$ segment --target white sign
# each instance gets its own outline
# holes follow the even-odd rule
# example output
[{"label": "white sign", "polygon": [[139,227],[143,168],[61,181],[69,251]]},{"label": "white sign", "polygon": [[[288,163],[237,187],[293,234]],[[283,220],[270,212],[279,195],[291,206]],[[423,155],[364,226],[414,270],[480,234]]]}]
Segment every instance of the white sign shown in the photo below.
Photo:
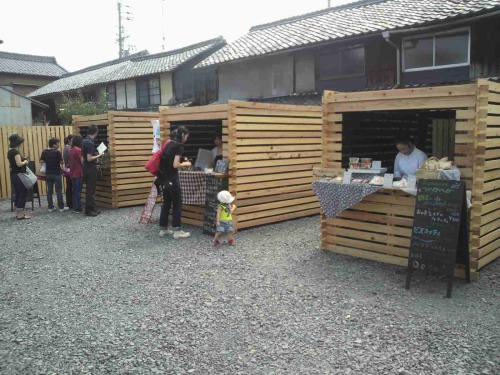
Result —
[{"label": "white sign", "polygon": [[372,164],[372,169],[380,169],[381,167],[381,161],[373,161]]},{"label": "white sign", "polygon": [[408,178],[407,189],[414,190],[416,189],[416,176],[409,175]]},{"label": "white sign", "polygon": [[385,175],[384,173],[384,177],[383,186],[385,188],[392,188],[393,184],[393,174],[390,174],[386,173]]},{"label": "white sign", "polygon": [[348,171],[345,171],[343,177],[343,184],[350,184],[351,180],[351,178],[352,172]]},{"label": "white sign", "polygon": [[153,135],[154,143],[152,151],[154,153],[160,150],[161,144],[161,136],[160,132],[161,132],[159,120],[153,120],[151,121],[153,128]]},{"label": "white sign", "polygon": [[104,150],[105,152],[107,148],[106,146],[102,141],[101,143],[97,148],[98,152],[100,153],[104,153]]}]

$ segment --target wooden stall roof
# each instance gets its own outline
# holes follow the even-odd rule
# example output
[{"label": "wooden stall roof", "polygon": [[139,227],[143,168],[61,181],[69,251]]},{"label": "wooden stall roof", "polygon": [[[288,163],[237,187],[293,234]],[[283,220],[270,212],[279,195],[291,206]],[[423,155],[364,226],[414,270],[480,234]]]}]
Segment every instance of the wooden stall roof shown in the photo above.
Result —
[{"label": "wooden stall roof", "polygon": [[228,104],[216,104],[218,105],[213,105],[190,107],[174,107],[160,106],[159,110],[162,116],[164,116],[167,121],[184,121],[207,120],[225,120],[228,116]]},{"label": "wooden stall roof", "polygon": [[215,119],[226,120],[229,118],[229,112],[232,107],[241,109],[238,113],[245,114],[254,114],[256,109],[260,110],[261,115],[265,115],[268,109],[267,115],[278,116],[282,115],[286,117],[290,115],[290,110],[294,111],[296,116],[304,115],[309,117],[311,112],[316,112],[321,113],[321,106],[306,106],[279,104],[252,102],[231,100],[226,104],[218,104],[193,107],[176,107],[160,106],[159,109],[163,116],[169,121],[184,121],[207,120]]}]

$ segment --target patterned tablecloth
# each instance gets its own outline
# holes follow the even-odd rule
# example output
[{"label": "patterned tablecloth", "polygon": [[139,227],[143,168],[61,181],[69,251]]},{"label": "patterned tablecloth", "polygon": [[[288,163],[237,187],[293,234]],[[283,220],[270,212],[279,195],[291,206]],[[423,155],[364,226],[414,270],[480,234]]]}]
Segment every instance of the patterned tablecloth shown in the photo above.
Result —
[{"label": "patterned tablecloth", "polygon": [[331,218],[335,217],[345,210],[362,201],[365,196],[372,194],[384,187],[379,186],[364,184],[357,185],[353,184],[344,184],[321,181],[316,181],[312,183],[312,188],[317,196],[323,211],[327,218]]},{"label": "patterned tablecloth", "polygon": [[179,178],[182,192],[182,196],[183,204],[192,205],[205,205],[206,187],[206,180],[209,175],[203,172],[189,171],[179,171]]}]

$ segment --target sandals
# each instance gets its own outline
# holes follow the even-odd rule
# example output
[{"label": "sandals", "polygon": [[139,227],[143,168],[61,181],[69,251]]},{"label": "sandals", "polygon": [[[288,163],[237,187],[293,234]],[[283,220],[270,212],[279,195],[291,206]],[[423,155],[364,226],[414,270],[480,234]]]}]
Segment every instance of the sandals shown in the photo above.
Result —
[{"label": "sandals", "polygon": [[15,218],[18,220],[24,220],[31,219],[31,216],[29,216],[25,214],[23,214],[23,216]]}]

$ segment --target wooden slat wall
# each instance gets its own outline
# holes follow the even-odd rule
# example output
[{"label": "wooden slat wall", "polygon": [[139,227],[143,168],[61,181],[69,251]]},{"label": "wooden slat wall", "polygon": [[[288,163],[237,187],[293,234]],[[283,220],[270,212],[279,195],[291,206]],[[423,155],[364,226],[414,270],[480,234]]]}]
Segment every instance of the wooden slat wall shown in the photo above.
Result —
[{"label": "wooden slat wall", "polygon": [[[9,149],[9,144],[8,137],[12,134],[16,133],[22,136],[25,140],[23,144],[20,148],[20,153],[31,161],[35,161],[37,172],[40,168],[39,159],[43,150],[48,147],[48,140],[53,137],[61,139],[61,149],[64,144],[63,140],[67,135],[71,134],[73,130],[71,126],[59,126],[53,125],[44,127],[34,126],[18,127],[20,126],[0,126],[0,155],[2,155],[0,165],[0,198],[9,198],[11,194],[11,183],[9,165],[7,157],[7,153]],[[39,182],[40,195],[46,195],[46,183]]]},{"label": "wooden slat wall", "polygon": [[113,111],[103,115],[82,117],[75,117],[73,121],[75,128],[79,133],[90,125],[94,124],[100,126],[100,134],[105,131],[110,161],[109,168],[103,168],[103,179],[98,181],[96,192],[96,201],[98,205],[115,208],[132,206],[145,204],[154,178],[144,167],[152,154],[153,140],[152,125],[151,121],[159,118],[159,112],[135,112]]},{"label": "wooden slat wall", "polygon": [[113,207],[125,207],[145,204],[153,181],[153,176],[145,169],[145,165],[152,155],[153,141],[153,129],[151,121],[159,119],[159,112],[109,112],[109,147],[111,156],[110,163],[110,173]]},{"label": "wooden slat wall", "polygon": [[318,214],[319,204],[311,188],[312,176],[312,167],[319,166],[321,159],[321,106],[299,106],[229,101],[229,153],[231,174],[230,183],[230,191],[236,195],[238,208],[236,218],[238,230],[240,229]]},{"label": "wooden slat wall", "polygon": [[[455,109],[456,116],[454,158],[468,189],[472,189],[473,205],[471,212],[471,266],[473,273],[498,256],[498,227],[499,191],[498,160],[500,147],[498,133],[500,106],[496,105],[498,85],[479,80],[477,84],[455,86],[352,93],[325,92],[323,103],[323,143],[322,168],[337,170],[342,167],[341,163],[343,155],[342,144],[342,129],[350,124],[344,122],[343,113],[381,110],[438,109]],[[327,220],[322,215],[321,236],[323,248],[332,251],[394,264],[406,265],[407,251],[401,250],[409,245],[411,223],[413,214],[414,199],[399,192],[384,191],[368,197],[361,203],[337,218]],[[372,228],[377,235],[361,233],[350,228]],[[482,201],[486,199],[492,203],[485,209]],[[385,233],[380,224],[387,226],[392,225]],[[477,223],[481,223],[480,230]]]},{"label": "wooden slat wall", "polygon": [[500,84],[486,81],[479,81],[477,117],[478,121],[476,155],[475,184],[477,188],[474,224],[472,241],[476,260],[472,262],[474,268],[480,269],[500,256]]},{"label": "wooden slat wall", "polygon": [[[180,122],[192,121],[192,125],[188,123],[184,123],[192,132],[196,131],[196,121],[204,120],[222,120],[223,156],[230,159],[229,174],[229,189],[237,198],[238,213],[233,217],[233,224],[240,229],[302,217],[319,213],[319,205],[311,188],[313,166],[319,166],[321,159],[321,106],[298,106],[231,101],[226,105],[213,105],[201,107],[177,108],[160,107],[160,113],[163,139],[170,134],[170,126]],[[195,225],[202,226],[204,208],[197,206],[183,206],[183,222]]]}]

